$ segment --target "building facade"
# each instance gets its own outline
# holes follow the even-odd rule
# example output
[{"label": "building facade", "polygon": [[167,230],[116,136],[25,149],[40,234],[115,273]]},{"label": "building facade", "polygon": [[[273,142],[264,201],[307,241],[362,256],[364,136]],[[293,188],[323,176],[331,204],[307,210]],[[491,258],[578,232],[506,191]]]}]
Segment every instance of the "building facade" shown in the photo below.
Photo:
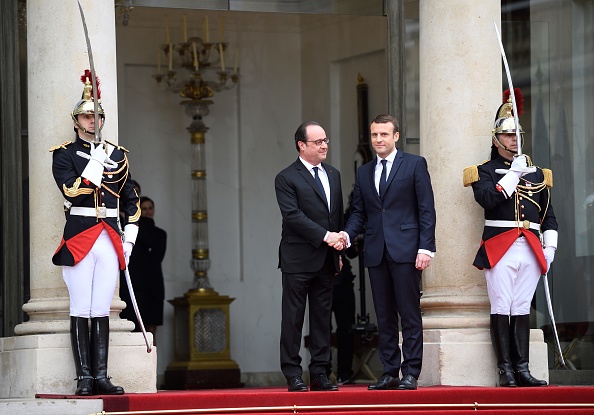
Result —
[{"label": "building facade", "polygon": [[[281,223],[270,178],[295,157],[292,132],[304,119],[317,119],[331,136],[330,162],[341,170],[345,196],[354,180],[353,158],[358,139],[356,84],[359,72],[369,88],[369,116],[388,111],[403,119],[402,149],[427,157],[438,207],[438,255],[423,277],[423,300],[426,353],[421,384],[495,384],[495,365],[488,336],[488,302],[483,274],[470,265],[479,241],[483,217],[469,190],[462,187],[462,168],[488,159],[491,129],[503,88],[507,88],[493,23],[500,27],[514,82],[525,96],[525,113],[520,120],[526,133],[525,151],[540,166],[554,170],[553,202],[560,227],[559,247],[550,277],[554,310],[571,376],[558,369],[542,285],[537,290],[532,309],[533,342],[531,367],[535,376],[548,377],[553,383],[586,384],[594,368],[593,241],[594,172],[591,167],[594,96],[594,6],[585,0],[524,1],[360,1],[230,2],[200,10],[191,1],[175,9],[163,7],[166,2],[133,1],[134,9],[99,7],[98,1],[83,0],[107,117],[103,135],[129,149],[133,176],[157,205],[156,222],[170,234],[164,267],[168,300],[191,289],[192,149],[187,128],[191,122],[180,105],[181,98],[154,81],[158,68],[157,49],[166,42],[166,24],[175,43],[187,29],[191,36],[202,36],[207,15],[213,37],[222,33],[230,46],[238,46],[240,82],[236,88],[217,93],[205,121],[210,263],[209,277],[216,290],[236,299],[230,308],[231,354],[241,368],[244,382],[253,385],[282,383],[278,366],[278,336],[280,324],[280,274],[275,265]],[[1,382],[0,397],[28,396],[38,391],[67,393],[74,371],[56,374],[42,363],[55,358],[70,368],[67,291],[50,258],[59,241],[63,224],[62,202],[51,178],[49,148],[71,138],[70,112],[81,91],[78,76],[89,66],[78,6],[69,1],[2,1],[0,82],[1,138],[1,317],[0,362],[11,367],[25,359],[33,366]],[[166,304],[166,321],[159,333],[157,354],[145,355],[142,338],[117,316],[124,306],[116,294],[112,307],[114,378],[130,391],[154,391],[173,356],[173,309]],[[131,367],[145,370],[142,383],[127,375]],[[475,370],[480,361],[485,370]]]}]

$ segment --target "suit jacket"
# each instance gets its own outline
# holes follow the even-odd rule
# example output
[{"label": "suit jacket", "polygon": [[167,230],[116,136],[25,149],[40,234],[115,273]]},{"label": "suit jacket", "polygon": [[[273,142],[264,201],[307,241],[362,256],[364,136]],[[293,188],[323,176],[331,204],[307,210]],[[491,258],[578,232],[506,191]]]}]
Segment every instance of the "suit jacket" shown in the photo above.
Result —
[{"label": "suit jacket", "polygon": [[330,188],[330,211],[322,194],[311,173],[301,161],[297,160],[279,173],[275,179],[275,191],[282,217],[282,232],[279,250],[279,260],[278,265],[282,272],[290,273],[311,272],[317,272],[323,267],[328,250],[334,251],[336,273],[339,271],[339,253],[325,243],[323,239],[327,231],[338,232],[343,228],[343,203],[340,174],[338,170],[327,164],[321,163],[328,176]]},{"label": "suit jacket", "polygon": [[[98,206],[104,206],[109,209],[117,209],[119,200],[119,207],[125,214],[125,221],[121,224],[122,228],[129,223],[137,223],[141,212],[138,199],[129,171],[125,148],[106,142],[109,158],[117,163],[117,168],[104,170],[102,180],[101,188],[97,188],[94,184],[81,176],[89,160],[77,155],[77,151],[90,154],[90,144],[78,137],[76,142],[66,142],[49,150],[53,153],[52,171],[56,183],[67,202],[76,207],[94,208]],[[106,229],[117,252],[121,270],[125,268],[121,236],[116,216],[100,219],[95,217],[69,215],[69,208],[65,210],[67,220],[64,229],[63,238],[52,259],[55,265],[74,266],[87,255],[102,230]]]},{"label": "suit jacket", "polygon": [[436,252],[435,236],[436,218],[432,188],[426,160],[422,157],[398,151],[391,169],[383,199],[377,193],[374,180],[377,157],[360,167],[357,172],[352,204],[352,211],[345,229],[352,241],[365,227],[365,267],[378,266],[382,260],[385,244],[392,259],[399,263],[415,262],[418,250],[423,249]]}]

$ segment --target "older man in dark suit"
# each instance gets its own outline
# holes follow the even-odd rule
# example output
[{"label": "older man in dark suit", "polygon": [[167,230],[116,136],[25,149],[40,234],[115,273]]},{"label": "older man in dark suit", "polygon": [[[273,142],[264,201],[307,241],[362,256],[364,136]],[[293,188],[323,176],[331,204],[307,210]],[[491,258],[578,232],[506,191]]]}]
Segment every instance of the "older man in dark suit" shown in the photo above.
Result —
[{"label": "older man in dark suit", "polygon": [[282,216],[282,237],[279,249],[279,267],[282,272],[283,287],[280,350],[281,369],[287,380],[289,392],[308,391],[307,385],[303,383],[300,350],[306,303],[309,299],[310,345],[311,362],[309,366],[311,390],[332,391],[338,390],[337,386],[331,383],[326,374],[326,366],[330,356],[331,309],[333,281],[342,266],[339,251],[344,247],[338,231],[343,227],[343,202],[339,170],[323,162],[327,156],[329,140],[323,128],[317,122],[309,121],[300,125],[295,134],[295,144],[300,156],[297,160],[278,174],[275,179],[275,192]]},{"label": "older man in dark suit", "polygon": [[[390,115],[382,114],[377,116],[371,123],[370,128],[372,145],[377,155],[372,161],[360,167],[357,172],[351,215],[342,234],[348,244],[365,228],[365,245],[364,262],[368,268],[378,326],[380,360],[383,365],[383,374],[378,382],[369,386],[370,390],[402,389],[407,390],[416,389],[422,363],[423,333],[420,305],[421,271],[428,267],[436,249],[435,242],[436,219],[433,192],[425,158],[397,151],[396,144],[399,138],[399,128],[397,120]],[[399,316],[402,328],[402,363],[399,343]],[[398,378],[401,370],[403,379]]]}]

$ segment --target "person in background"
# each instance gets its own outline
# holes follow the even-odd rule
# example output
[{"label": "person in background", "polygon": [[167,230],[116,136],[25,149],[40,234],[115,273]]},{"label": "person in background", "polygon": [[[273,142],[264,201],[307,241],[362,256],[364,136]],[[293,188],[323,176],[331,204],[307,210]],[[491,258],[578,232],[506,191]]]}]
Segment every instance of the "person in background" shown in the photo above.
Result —
[{"label": "person in background", "polygon": [[[155,208],[153,200],[143,195],[140,199],[141,216],[139,220],[139,232],[129,265],[129,271],[139,311],[146,330],[153,334],[153,343],[156,347],[157,327],[163,324],[163,313],[165,293],[162,265],[166,250],[167,238],[166,232],[155,225],[154,216]],[[133,309],[127,284],[124,277],[120,282],[120,296],[127,306],[120,314],[121,318],[127,319],[135,323],[135,331],[140,331],[139,322]]]},{"label": "person in background", "polygon": [[327,158],[329,140],[324,130],[316,121],[301,123],[295,134],[295,145],[299,155],[296,161],[277,174],[275,181],[275,193],[282,217],[282,231],[279,249],[279,267],[282,272],[282,315],[280,345],[280,364],[290,392],[304,392],[308,389],[302,378],[301,358],[299,354],[302,340],[302,331],[307,303],[309,300],[310,348],[311,360],[309,366],[311,391],[335,391],[339,388],[328,380],[326,371],[330,356],[332,289],[335,276],[340,272],[341,264],[340,251],[344,248],[338,232],[343,224],[343,206],[340,174],[338,170],[322,162]]},{"label": "person in background", "polygon": [[[364,261],[368,270],[378,327],[379,353],[384,372],[378,382],[369,386],[369,390],[415,390],[422,365],[423,347],[423,331],[420,305],[421,289],[421,272],[429,266],[436,249],[435,238],[436,216],[432,186],[426,160],[422,157],[402,152],[395,147],[399,137],[399,124],[395,118],[387,114],[379,114],[370,124],[371,142],[377,157],[357,170],[351,214],[342,233],[348,247],[366,225]],[[402,352],[399,346],[399,317],[402,328]]]},{"label": "person in background", "polygon": [[[511,95],[509,89],[504,92],[504,103],[497,109],[492,136],[491,159],[481,165],[468,167],[464,171],[464,186],[472,186],[475,201],[484,209],[485,224],[480,247],[473,263],[478,269],[484,269],[491,308],[490,321],[490,333],[497,360],[500,386],[546,386],[547,382],[533,377],[529,372],[530,306],[541,274],[547,273],[556,251],[558,236],[557,230],[558,226],[551,203],[552,171],[534,166],[528,155],[518,154],[517,128],[523,141],[524,132],[514,116]],[[519,88],[514,88],[519,117],[522,112],[522,98]]]},{"label": "person in background", "polygon": [[[70,336],[77,377],[76,395],[82,396],[107,394],[111,395],[124,394],[124,388],[112,384],[107,374],[109,335],[109,314],[118,279],[118,271],[126,268],[137,236],[140,213],[139,199],[134,189],[125,148],[101,139],[100,132],[104,124],[105,114],[100,102],[100,90],[94,91],[91,85],[91,74],[88,69],[81,78],[84,84],[82,99],[77,102],[71,114],[74,123],[75,141],[68,141],[49,149],[53,152],[52,171],[56,183],[65,200],[64,204],[66,219],[62,240],[52,259],[53,264],[62,266],[62,275],[67,286],[70,300]],[[124,229],[122,233],[118,219],[118,205],[125,213],[123,221]]]}]

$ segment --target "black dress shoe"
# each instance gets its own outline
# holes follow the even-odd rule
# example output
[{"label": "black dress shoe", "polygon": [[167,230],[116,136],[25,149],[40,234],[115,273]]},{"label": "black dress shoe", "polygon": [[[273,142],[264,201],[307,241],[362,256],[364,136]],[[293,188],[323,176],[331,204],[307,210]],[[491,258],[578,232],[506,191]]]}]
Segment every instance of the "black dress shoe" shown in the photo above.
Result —
[{"label": "black dress shoe", "polygon": [[307,385],[304,382],[301,377],[302,376],[293,376],[287,380],[288,386],[288,391],[291,392],[304,392],[308,391]]},{"label": "black dress shoe", "polygon": [[325,373],[320,373],[313,376],[310,383],[310,391],[338,391],[338,386],[330,382],[330,381]]},{"label": "black dress shoe", "polygon": [[417,379],[413,376],[409,374],[407,374],[401,379],[400,384],[397,389],[400,390],[416,390],[417,388]]},{"label": "black dress shoe", "polygon": [[374,384],[368,385],[368,390],[394,390],[398,388],[400,381],[398,377],[394,377],[388,374],[383,374],[379,381]]}]

